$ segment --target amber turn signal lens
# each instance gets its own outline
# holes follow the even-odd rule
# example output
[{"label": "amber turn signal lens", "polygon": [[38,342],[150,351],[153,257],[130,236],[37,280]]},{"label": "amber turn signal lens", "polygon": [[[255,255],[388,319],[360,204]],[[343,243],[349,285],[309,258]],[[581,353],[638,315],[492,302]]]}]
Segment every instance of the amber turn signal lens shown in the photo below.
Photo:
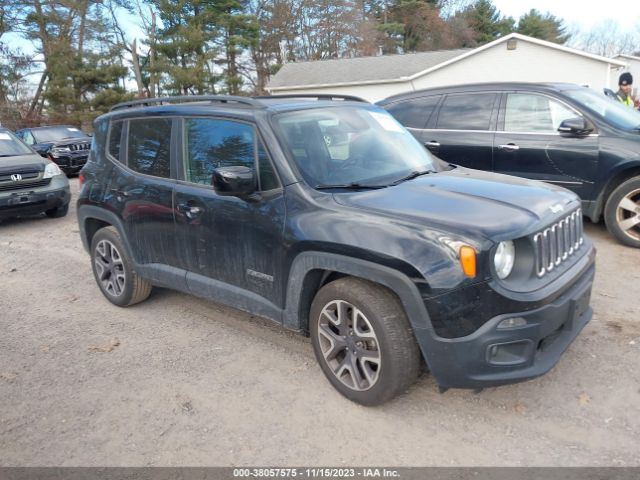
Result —
[{"label": "amber turn signal lens", "polygon": [[464,246],[460,248],[459,257],[460,263],[464,272],[466,276],[471,277],[476,277],[476,253],[475,249],[469,246]]}]

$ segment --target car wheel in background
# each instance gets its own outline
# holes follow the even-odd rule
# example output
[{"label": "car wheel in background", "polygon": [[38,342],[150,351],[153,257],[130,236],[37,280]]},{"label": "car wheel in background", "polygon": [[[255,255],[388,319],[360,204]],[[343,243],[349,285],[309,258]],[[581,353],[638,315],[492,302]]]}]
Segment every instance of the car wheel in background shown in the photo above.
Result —
[{"label": "car wheel in background", "polygon": [[612,192],[607,201],[604,214],[606,224],[609,231],[623,244],[633,247],[640,248],[640,177],[635,177],[626,181],[620,185]]}]

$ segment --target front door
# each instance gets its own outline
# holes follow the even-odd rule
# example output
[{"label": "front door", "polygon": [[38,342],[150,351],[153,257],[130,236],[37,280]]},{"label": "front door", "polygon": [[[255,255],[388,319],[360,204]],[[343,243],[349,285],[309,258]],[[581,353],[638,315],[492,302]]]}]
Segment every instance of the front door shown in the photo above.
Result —
[{"label": "front door", "polygon": [[495,137],[494,168],[496,172],[549,182],[568,188],[584,199],[590,199],[597,173],[599,149],[598,137],[595,133],[588,135],[580,135],[560,133],[558,127],[562,121],[570,118],[581,117],[580,113],[557,99],[544,95],[533,93],[514,92],[505,94],[504,105],[500,118],[500,127]]},{"label": "front door", "polygon": [[[222,282],[228,286],[257,294],[275,305],[282,305],[283,228],[285,217],[284,196],[266,150],[260,140],[254,125],[240,121],[216,118],[185,118],[182,127],[183,144],[181,182],[176,186],[175,197],[176,234],[178,239],[178,254],[181,264],[188,270],[187,281],[194,293],[207,295],[208,281]],[[242,198],[218,195],[211,186],[214,168],[239,165],[252,168],[257,176],[257,192],[248,198]]]}]

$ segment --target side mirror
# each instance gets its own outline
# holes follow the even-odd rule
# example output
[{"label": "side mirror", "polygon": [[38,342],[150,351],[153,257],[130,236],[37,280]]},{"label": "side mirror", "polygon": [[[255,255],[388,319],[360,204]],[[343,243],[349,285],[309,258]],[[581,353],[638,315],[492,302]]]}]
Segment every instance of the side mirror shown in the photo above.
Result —
[{"label": "side mirror", "polygon": [[567,133],[579,135],[584,135],[590,133],[593,129],[588,126],[585,119],[580,117],[576,117],[574,118],[570,118],[562,121],[557,130],[562,133]]},{"label": "side mirror", "polygon": [[253,169],[242,166],[218,167],[213,172],[212,184],[216,193],[225,196],[231,196],[244,197],[250,195],[256,191],[256,181]]}]

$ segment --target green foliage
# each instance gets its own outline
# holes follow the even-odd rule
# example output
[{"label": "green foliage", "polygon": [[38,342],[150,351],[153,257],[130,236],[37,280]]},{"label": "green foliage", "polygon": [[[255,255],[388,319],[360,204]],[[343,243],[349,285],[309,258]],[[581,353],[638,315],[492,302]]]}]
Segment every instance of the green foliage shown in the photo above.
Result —
[{"label": "green foliage", "polygon": [[481,45],[492,41],[498,38],[514,31],[515,27],[515,20],[510,17],[503,18],[495,6],[488,0],[479,0],[466,8],[459,14],[466,22],[469,27],[474,31],[476,43]]},{"label": "green foliage", "polygon": [[[35,97],[22,103],[27,115],[40,112],[75,123],[84,122],[109,109],[112,104],[140,95],[227,93],[231,94],[264,93],[267,82],[286,62],[376,54],[381,49],[385,54],[477,46],[494,40],[513,31],[558,43],[565,43],[569,37],[561,20],[533,9],[516,22],[513,18],[503,16],[489,0],[67,0],[0,0],[0,109],[27,92]],[[119,15],[124,11],[136,14],[145,32],[144,38],[132,39],[120,23]],[[31,59],[7,46],[6,31],[32,42],[35,52]],[[25,88],[30,73],[41,77],[40,86]],[[135,94],[127,90],[135,79],[137,87]]]},{"label": "green foliage", "polygon": [[560,44],[564,44],[569,40],[570,36],[567,32],[562,20],[548,13],[543,14],[532,8],[529,12],[521,17],[518,23],[516,32],[526,35],[548,41]]}]

